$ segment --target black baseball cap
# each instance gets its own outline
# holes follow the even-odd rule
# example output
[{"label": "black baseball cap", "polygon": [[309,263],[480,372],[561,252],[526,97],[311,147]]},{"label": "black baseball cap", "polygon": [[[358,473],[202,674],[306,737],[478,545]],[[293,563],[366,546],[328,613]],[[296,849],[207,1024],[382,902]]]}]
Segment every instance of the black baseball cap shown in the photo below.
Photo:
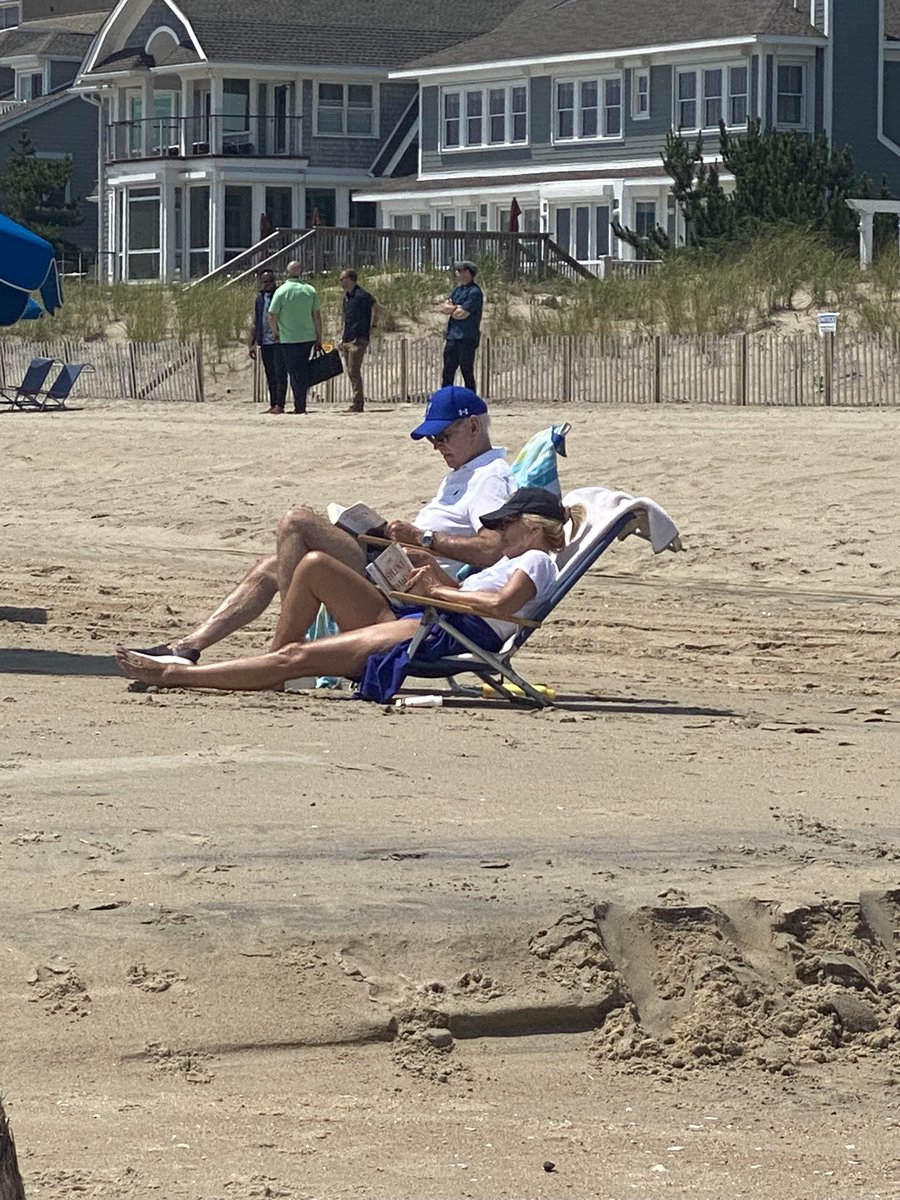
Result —
[{"label": "black baseball cap", "polygon": [[526,514],[544,517],[562,523],[566,521],[566,513],[559,497],[547,489],[536,487],[527,487],[518,490],[510,496],[502,507],[479,518],[482,526],[491,529],[499,528],[505,521]]}]

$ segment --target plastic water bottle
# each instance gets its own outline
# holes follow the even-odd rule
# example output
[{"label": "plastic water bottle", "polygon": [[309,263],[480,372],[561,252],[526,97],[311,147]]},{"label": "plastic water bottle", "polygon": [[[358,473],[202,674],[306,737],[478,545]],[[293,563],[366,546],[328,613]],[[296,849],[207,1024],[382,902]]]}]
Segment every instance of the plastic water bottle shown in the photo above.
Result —
[{"label": "plastic water bottle", "polygon": [[422,696],[397,697],[394,701],[394,708],[432,708],[441,707],[443,702],[442,696],[438,695],[425,695]]}]

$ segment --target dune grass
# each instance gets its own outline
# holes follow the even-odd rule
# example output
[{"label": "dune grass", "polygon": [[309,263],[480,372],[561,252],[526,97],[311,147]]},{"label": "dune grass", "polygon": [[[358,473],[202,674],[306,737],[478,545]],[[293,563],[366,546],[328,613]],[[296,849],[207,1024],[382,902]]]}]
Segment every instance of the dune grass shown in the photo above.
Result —
[{"label": "dune grass", "polygon": [[[617,272],[602,280],[504,278],[504,263],[488,258],[480,261],[478,277],[487,297],[483,329],[486,335],[501,337],[601,334],[636,332],[678,335],[722,335],[765,327],[778,313],[836,309],[843,314],[843,328],[858,328],[872,335],[900,333],[900,255],[894,242],[883,249],[869,272],[861,273],[855,259],[821,236],[795,227],[772,228],[749,243],[730,247],[719,253],[684,251],[673,255],[651,273],[636,278]],[[202,339],[208,359],[219,362],[230,347],[246,343],[256,291],[252,283],[224,288],[215,285],[103,284],[75,281],[67,285],[64,307],[51,319],[17,323],[5,335],[36,341],[90,340],[106,336],[117,327],[128,340],[138,342]],[[415,337],[439,332],[442,322],[437,308],[453,286],[452,272],[432,269],[414,272],[396,265],[361,273],[361,282],[376,295],[384,313],[376,337],[402,330]],[[313,280],[321,296],[325,339],[334,340],[340,335],[342,293],[336,273]]]}]

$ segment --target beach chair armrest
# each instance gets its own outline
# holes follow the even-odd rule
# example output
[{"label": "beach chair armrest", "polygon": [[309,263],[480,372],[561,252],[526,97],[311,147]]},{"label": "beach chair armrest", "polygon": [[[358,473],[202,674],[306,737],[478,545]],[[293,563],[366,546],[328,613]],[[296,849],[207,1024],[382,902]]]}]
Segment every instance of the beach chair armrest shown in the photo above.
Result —
[{"label": "beach chair armrest", "polygon": [[406,543],[373,535],[365,534],[360,534],[357,539],[361,543],[368,545],[381,546],[386,547],[390,545],[398,545],[405,550],[413,550],[419,553],[435,557],[432,552],[418,544]]},{"label": "beach chair armrest", "polygon": [[[389,597],[392,601],[407,606],[419,606],[426,610],[432,608],[443,611],[455,612],[485,618],[485,614],[467,605],[456,602],[438,600],[433,598],[404,593],[390,592]],[[494,619],[533,629],[540,627],[541,622],[513,616],[498,616]]]}]

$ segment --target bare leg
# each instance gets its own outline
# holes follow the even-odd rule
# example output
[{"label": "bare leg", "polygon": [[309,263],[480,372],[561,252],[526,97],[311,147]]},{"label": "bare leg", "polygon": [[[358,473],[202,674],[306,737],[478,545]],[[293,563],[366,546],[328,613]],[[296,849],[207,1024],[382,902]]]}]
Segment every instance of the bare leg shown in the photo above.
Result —
[{"label": "bare leg", "polygon": [[206,620],[185,637],[172,642],[172,648],[177,653],[188,649],[202,651],[250,623],[263,613],[271,602],[278,590],[276,556],[268,556],[259,560],[238,585]]},{"label": "bare leg", "polygon": [[162,664],[118,645],[116,656],[121,669],[128,677],[162,687],[207,688],[225,690],[261,690],[273,688],[292,678],[329,674],[353,678],[361,675],[368,657],[373,653],[388,649],[413,637],[421,622],[415,618],[405,618],[342,633],[334,637],[306,643],[291,643],[265,655],[206,665],[187,666]]},{"label": "bare leg", "polygon": [[277,532],[277,576],[278,588],[283,602],[288,592],[296,567],[309,552],[319,550],[351,568],[360,576],[364,573],[365,555],[357,540],[309,508],[297,508],[286,513],[279,524]]},{"label": "bare leg", "polygon": [[311,551],[298,565],[287,593],[282,602],[281,613],[270,648],[274,651],[290,643],[302,641],[314,619],[321,603],[325,603],[342,632],[396,620],[384,594],[366,579],[360,577],[353,568],[321,551]]}]

